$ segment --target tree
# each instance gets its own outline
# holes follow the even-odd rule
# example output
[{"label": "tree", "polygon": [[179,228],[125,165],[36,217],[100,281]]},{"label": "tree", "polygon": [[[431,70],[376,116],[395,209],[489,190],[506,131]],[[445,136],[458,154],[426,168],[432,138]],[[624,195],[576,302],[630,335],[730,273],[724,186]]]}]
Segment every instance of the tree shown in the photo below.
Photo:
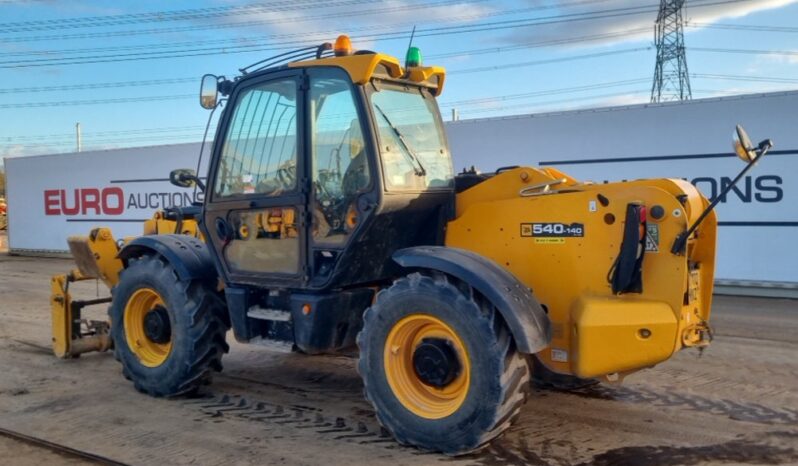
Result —
[{"label": "tree", "polygon": [[5,187],[6,189],[5,180],[5,176],[4,171],[0,170],[0,196],[5,197]]}]

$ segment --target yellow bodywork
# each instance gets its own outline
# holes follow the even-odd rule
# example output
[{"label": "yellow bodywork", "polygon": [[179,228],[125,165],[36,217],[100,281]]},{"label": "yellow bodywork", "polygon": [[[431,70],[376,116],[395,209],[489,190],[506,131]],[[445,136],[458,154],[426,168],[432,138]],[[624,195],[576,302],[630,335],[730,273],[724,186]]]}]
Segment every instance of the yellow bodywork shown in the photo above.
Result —
[{"label": "yellow bodywork", "polygon": [[[108,228],[94,228],[88,236],[73,236],[68,238],[68,246],[78,268],[67,273],[51,277],[51,313],[53,350],[56,356],[62,358],[75,357],[82,353],[93,351],[106,351],[112,346],[108,331],[110,322],[83,319],[80,312],[85,306],[109,303],[111,298],[103,298],[81,301],[73,300],[69,290],[69,283],[87,280],[102,280],[110,290],[119,282],[119,275],[125,265],[118,257],[119,245]],[[192,219],[182,220],[179,231],[177,221],[165,219],[162,212],[156,212],[152,219],[145,221],[142,234],[157,234],[180,233],[201,237],[196,221]]]},{"label": "yellow bodywork", "polygon": [[88,301],[74,301],[68,289],[70,283],[94,278],[81,276],[78,270],[69,273],[56,276],[51,279],[51,309],[52,341],[54,354],[60,358],[72,358],[89,351],[107,351],[112,345],[109,333],[109,324],[104,321],[93,321],[82,319],[80,312],[85,305],[107,303],[111,299],[99,299]]},{"label": "yellow bodywork", "polygon": [[164,218],[163,212],[157,211],[151,219],[145,221],[143,227],[143,235],[168,234],[183,234],[203,239],[198,227],[197,222],[192,219],[184,220],[179,226],[176,221]]},{"label": "yellow bodywork", "polygon": [[[447,226],[446,245],[470,250],[494,260],[527,285],[545,308],[552,323],[553,337],[550,346],[538,355],[546,366],[557,372],[585,377],[625,374],[664,361],[681,347],[708,344],[708,326],[714,271],[716,220],[713,212],[688,242],[686,255],[676,255],[669,252],[674,239],[698,217],[708,202],[691,184],[679,179],[640,180],[621,183],[595,184],[581,183],[552,168],[539,169],[524,167],[503,172],[459,194],[456,201],[456,218]],[[654,205],[662,207],[665,213],[659,220],[648,216],[648,224],[658,232],[656,250],[645,251],[642,270],[643,292],[613,295],[608,276],[620,249],[628,203],[642,203],[650,211]],[[533,223],[583,224],[584,232],[582,237],[537,237],[532,234]]]},{"label": "yellow bodywork", "polygon": [[[410,67],[406,70],[402,68],[398,60],[393,56],[377,53],[367,54],[340,56],[288,63],[288,68],[302,68],[327,66],[341,68],[347,72],[354,84],[366,84],[374,77],[379,77],[395,79],[405,79],[415,83],[423,84],[433,88],[433,94],[438,97],[442,92],[445,79],[445,69],[439,66],[427,67]],[[387,75],[387,77],[380,69],[381,67]]]}]

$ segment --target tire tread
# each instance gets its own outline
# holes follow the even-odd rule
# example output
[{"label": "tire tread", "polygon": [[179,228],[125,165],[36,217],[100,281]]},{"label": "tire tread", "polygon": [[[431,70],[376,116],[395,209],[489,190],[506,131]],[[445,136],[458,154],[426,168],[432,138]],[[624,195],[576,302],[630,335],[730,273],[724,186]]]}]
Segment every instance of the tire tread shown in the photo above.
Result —
[{"label": "tire tread", "polygon": [[[230,350],[224,338],[229,326],[224,316],[225,310],[223,303],[209,284],[198,281],[189,281],[181,280],[171,265],[159,256],[153,255],[145,255],[127,260],[129,265],[120,273],[120,284],[136,270],[153,277],[158,282],[180,291],[185,297],[183,308],[171,310],[175,312],[184,312],[188,314],[190,325],[184,329],[190,341],[191,351],[186,352],[186,360],[182,362],[179,377],[175,380],[157,382],[136,380],[136,371],[131,370],[129,365],[138,363],[125,356],[122,348],[125,344],[123,331],[111,332],[114,337],[114,355],[123,365],[123,375],[134,383],[134,387],[139,391],[155,397],[171,397],[192,394],[202,385],[209,381],[213,372],[220,372],[222,368],[221,358]],[[121,309],[115,310],[113,302],[109,312],[112,322],[118,322],[124,311],[124,303],[116,303]],[[112,296],[116,298],[118,285],[112,291]]]},{"label": "tire tread", "polygon": [[374,407],[378,421],[400,444],[409,445],[414,443],[392,427],[390,420],[380,410],[370,394],[367,362],[369,349],[366,344],[366,332],[380,324],[378,320],[381,304],[398,293],[415,290],[435,288],[446,299],[451,299],[476,310],[474,318],[482,320],[486,326],[494,332],[496,341],[494,350],[500,354],[503,365],[500,381],[502,393],[499,398],[502,402],[494,407],[493,423],[479,435],[477,441],[469,444],[447,445],[414,445],[424,449],[442,451],[448,454],[464,454],[484,447],[488,442],[502,434],[519,414],[522,406],[526,400],[529,389],[530,375],[529,367],[523,356],[517,351],[509,330],[494,306],[469,286],[443,274],[427,275],[419,273],[414,273],[396,280],[391,287],[381,290],[377,295],[374,304],[365,311],[363,330],[358,334],[357,343],[361,353],[357,368],[363,380],[365,398]]}]

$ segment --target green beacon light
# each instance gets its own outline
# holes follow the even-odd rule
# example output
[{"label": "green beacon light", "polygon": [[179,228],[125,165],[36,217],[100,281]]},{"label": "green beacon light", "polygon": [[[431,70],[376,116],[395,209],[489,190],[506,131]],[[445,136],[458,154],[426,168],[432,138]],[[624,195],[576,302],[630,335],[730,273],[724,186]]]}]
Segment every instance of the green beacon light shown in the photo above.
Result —
[{"label": "green beacon light", "polygon": [[409,47],[406,56],[406,64],[405,62],[406,67],[416,67],[421,66],[422,62],[422,58],[420,50],[418,47]]}]

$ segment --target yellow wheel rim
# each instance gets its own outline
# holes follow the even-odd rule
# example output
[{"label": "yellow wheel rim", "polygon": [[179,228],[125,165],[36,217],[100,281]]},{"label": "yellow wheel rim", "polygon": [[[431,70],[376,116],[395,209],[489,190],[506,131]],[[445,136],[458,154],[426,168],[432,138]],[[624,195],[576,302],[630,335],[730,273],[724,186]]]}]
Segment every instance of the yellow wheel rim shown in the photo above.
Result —
[{"label": "yellow wheel rim", "polygon": [[165,343],[156,343],[147,336],[144,325],[146,315],[158,306],[166,307],[159,293],[150,288],[141,288],[134,292],[127,302],[124,313],[124,323],[125,335],[128,346],[144,366],[151,367],[157,367],[164,363],[169,355],[172,347],[172,340]]},{"label": "yellow wheel rim", "polygon": [[[418,416],[427,419],[440,419],[449,416],[457,411],[463,403],[468,393],[470,382],[470,362],[465,345],[453,329],[438,318],[423,314],[412,314],[402,319],[393,326],[386,340],[384,355],[384,366],[388,382],[394,394],[404,407]],[[460,363],[460,373],[447,385],[440,388],[426,384],[417,375],[414,367],[413,356],[416,349],[422,341],[428,338],[434,338],[446,340],[456,352]]]}]

